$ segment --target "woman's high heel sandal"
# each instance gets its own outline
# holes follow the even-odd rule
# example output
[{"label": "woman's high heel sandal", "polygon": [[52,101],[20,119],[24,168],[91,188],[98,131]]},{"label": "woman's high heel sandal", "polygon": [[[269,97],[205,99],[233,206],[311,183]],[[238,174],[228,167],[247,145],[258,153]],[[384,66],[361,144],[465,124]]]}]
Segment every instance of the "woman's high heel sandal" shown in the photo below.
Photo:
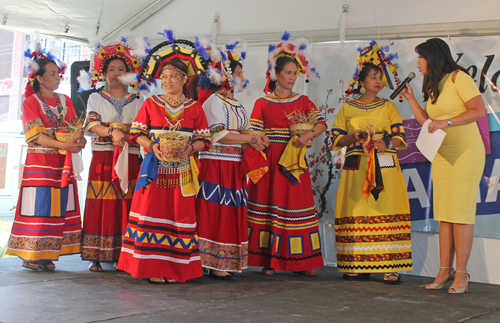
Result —
[{"label": "woman's high heel sandal", "polygon": [[455,271],[453,268],[454,267],[440,267],[440,269],[451,269],[451,270],[447,278],[438,283],[428,284],[424,285],[425,289],[434,290],[438,290],[443,288],[446,283],[454,277]]},{"label": "woman's high heel sandal", "polygon": [[455,272],[459,273],[463,273],[467,274],[467,278],[465,286],[462,288],[458,288],[452,287],[448,289],[448,293],[451,294],[460,294],[464,293],[468,291],[468,284],[470,280],[470,276],[468,272],[469,271],[460,271],[458,270]]}]

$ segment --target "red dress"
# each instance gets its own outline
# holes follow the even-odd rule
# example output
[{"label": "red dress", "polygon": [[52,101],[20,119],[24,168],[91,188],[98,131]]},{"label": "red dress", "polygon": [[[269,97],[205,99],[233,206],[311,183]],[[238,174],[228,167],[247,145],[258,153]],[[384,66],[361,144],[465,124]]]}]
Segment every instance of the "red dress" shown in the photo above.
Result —
[{"label": "red dress", "polygon": [[[132,201],[132,197],[139,170],[138,159],[140,152],[139,146],[130,144],[128,148],[128,190],[125,194],[120,187],[119,178],[113,178],[113,169],[120,151],[120,146],[114,146],[110,137],[100,137],[92,133],[92,158],[89,170],[89,176],[83,223],[83,239],[82,260],[87,260],[103,262],[113,262],[118,261]],[[115,99],[108,92],[103,91],[91,94],[87,103],[88,113],[85,127],[87,131],[96,125],[109,126],[109,123],[125,123],[132,124],[143,102],[142,98],[136,99],[135,94],[129,94],[120,100]]]},{"label": "red dress", "polygon": [[[57,149],[44,147],[32,141],[43,134],[55,139],[54,133],[60,127],[65,125],[64,120],[73,125],[80,125],[70,98],[62,94],[58,94],[53,98],[44,98],[46,103],[41,100],[37,93],[26,99],[23,103],[23,122],[28,151],[26,159],[15,217],[6,253],[10,255],[16,255],[27,261],[52,260],[58,260],[60,255],[81,253],[81,219],[76,180],[71,172],[69,182],[65,185],[62,180],[63,169],[66,156],[58,153]],[[65,107],[69,108],[63,118],[58,117]]]},{"label": "red dress", "polygon": [[197,196],[196,205],[201,258],[203,267],[219,270],[234,272],[240,272],[247,267],[248,253],[248,241],[247,208],[248,196],[246,178],[240,176],[241,144],[226,145],[218,142],[229,133],[240,133],[240,130],[248,128],[249,122],[247,114],[244,108],[239,102],[224,97],[219,94],[213,94],[203,106],[209,125],[212,138],[211,146],[208,150],[200,152],[200,190]]},{"label": "red dress", "polygon": [[[202,276],[198,242],[195,203],[195,191],[192,171],[196,165],[192,156],[178,163],[158,162],[153,153],[146,149],[147,154],[142,165],[137,186],[133,196],[132,205],[118,265],[118,269],[126,271],[135,277],[168,277],[180,282]],[[151,139],[158,142],[160,133],[168,131],[169,124],[173,125],[180,121],[180,133],[190,136],[192,141],[201,140],[208,148],[210,137],[207,121],[201,105],[195,101],[189,100],[179,107],[172,108],[158,96],[152,96],[146,100],[132,126],[130,141],[134,143],[139,136],[146,135]],[[154,173],[148,172],[154,168]],[[155,178],[146,181],[145,178]]]},{"label": "red dress", "polygon": [[326,124],[314,105],[308,97],[297,94],[290,98],[282,99],[269,95],[256,101],[250,120],[252,128],[256,130],[265,130],[271,142],[267,155],[269,166],[269,170],[256,185],[250,182],[249,187],[248,215],[249,237],[249,258],[248,265],[253,266],[261,266],[277,270],[292,271],[300,271],[313,269],[324,266],[321,251],[317,213],[315,208],[309,171],[301,175],[300,182],[294,185],[278,166],[278,162],[290,139],[289,129],[290,121],[285,117],[295,111],[307,114],[314,113],[318,123]]}]

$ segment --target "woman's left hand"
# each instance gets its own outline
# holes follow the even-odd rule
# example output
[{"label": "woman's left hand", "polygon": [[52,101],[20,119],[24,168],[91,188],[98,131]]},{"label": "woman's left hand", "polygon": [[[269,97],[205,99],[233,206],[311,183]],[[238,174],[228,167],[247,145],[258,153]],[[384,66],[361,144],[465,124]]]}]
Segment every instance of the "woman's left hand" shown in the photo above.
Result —
[{"label": "woman's left hand", "polygon": [[187,157],[192,153],[194,152],[194,146],[192,144],[188,144],[182,152],[180,156],[181,160],[183,160]]},{"label": "woman's left hand", "polygon": [[436,130],[446,128],[448,125],[447,120],[434,120],[430,119],[433,120],[429,123],[428,128],[429,133],[433,134]]},{"label": "woman's left hand", "polygon": [[380,139],[381,140],[375,140],[374,143],[374,148],[376,148],[378,153],[385,153],[385,152],[388,148],[384,140]]},{"label": "woman's left hand", "polygon": [[314,138],[314,133],[312,132],[307,132],[300,134],[300,135],[298,139],[297,139],[292,143],[294,147],[300,148],[305,147],[310,140]]}]

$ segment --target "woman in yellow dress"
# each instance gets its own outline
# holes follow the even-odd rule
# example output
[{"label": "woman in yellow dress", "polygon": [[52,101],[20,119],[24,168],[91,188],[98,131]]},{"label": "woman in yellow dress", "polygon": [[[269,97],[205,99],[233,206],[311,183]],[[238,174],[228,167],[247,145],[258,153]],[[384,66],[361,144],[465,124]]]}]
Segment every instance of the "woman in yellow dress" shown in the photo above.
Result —
[{"label": "woman in yellow dress", "polygon": [[[422,125],[430,117],[429,132],[433,133],[438,129],[443,129],[447,134],[432,163],[432,169],[434,208],[434,219],[440,222],[439,240],[440,256],[440,270],[433,284],[426,285],[426,289],[441,289],[448,280],[455,278],[447,293],[464,293],[467,289],[470,276],[467,271],[467,265],[473,242],[477,192],[485,163],[485,150],[476,122],[485,115],[485,106],[474,80],[467,74],[466,70],[455,63],[448,45],[441,39],[433,38],[417,46],[415,50],[418,54],[417,66],[424,77],[423,89],[425,109],[421,108],[414,96],[412,88],[408,85],[402,93],[408,100],[416,120]],[[456,252],[456,272],[452,268]]]},{"label": "woman in yellow dress", "polygon": [[[347,280],[368,280],[371,273],[384,273],[384,283],[397,285],[401,280],[398,271],[412,270],[410,210],[406,187],[396,153],[396,149],[403,149],[407,146],[401,117],[394,103],[378,96],[386,81],[381,67],[367,62],[361,62],[359,74],[354,77],[355,84],[353,94],[358,94],[358,97],[343,104],[336,117],[331,132],[334,151],[346,147],[346,156],[336,197],[335,214],[335,221],[337,260],[337,270],[344,273],[343,278]],[[362,133],[366,131],[367,123],[387,132],[384,139],[373,140],[373,153],[370,157],[365,154],[364,143],[366,139]],[[368,189],[371,185],[366,185],[366,175],[370,164],[375,163],[376,158],[380,166],[380,173],[383,183],[375,180],[372,191]],[[374,49],[380,46],[373,44]]]}]

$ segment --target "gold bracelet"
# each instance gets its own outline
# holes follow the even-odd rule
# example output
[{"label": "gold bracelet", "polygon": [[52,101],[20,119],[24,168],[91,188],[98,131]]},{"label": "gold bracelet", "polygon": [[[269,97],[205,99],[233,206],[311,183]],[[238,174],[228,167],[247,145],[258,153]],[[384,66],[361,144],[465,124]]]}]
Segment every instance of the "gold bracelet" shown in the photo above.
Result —
[{"label": "gold bracelet", "polygon": [[317,136],[317,134],[315,130],[313,129],[308,130],[311,132],[313,132],[313,138],[316,138]]}]

